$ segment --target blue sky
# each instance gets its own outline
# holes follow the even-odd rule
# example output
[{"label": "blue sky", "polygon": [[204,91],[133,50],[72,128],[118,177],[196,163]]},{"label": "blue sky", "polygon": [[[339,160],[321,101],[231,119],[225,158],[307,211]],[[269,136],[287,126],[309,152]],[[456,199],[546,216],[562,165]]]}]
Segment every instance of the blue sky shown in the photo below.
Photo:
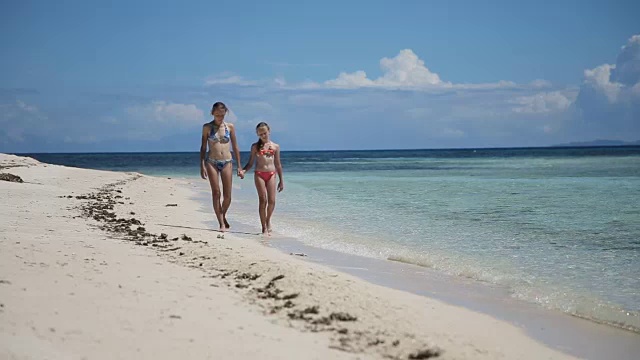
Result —
[{"label": "blue sky", "polygon": [[233,112],[228,120],[237,124],[240,147],[246,151],[254,140],[256,122],[265,121],[272,125],[273,138],[286,150],[538,146],[597,139],[640,140],[640,26],[637,21],[640,5],[637,1],[281,1],[159,1],[112,2],[64,1],[1,1],[0,7],[0,152],[155,151],[198,151],[201,124],[210,120],[209,112],[212,102],[224,101]]}]

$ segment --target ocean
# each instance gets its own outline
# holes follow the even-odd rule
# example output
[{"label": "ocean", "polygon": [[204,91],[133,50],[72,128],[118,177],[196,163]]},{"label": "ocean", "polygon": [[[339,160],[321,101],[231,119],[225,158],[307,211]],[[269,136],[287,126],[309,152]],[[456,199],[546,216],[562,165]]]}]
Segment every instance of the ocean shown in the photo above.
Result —
[{"label": "ocean", "polygon": [[[341,151],[295,151],[282,153],[286,190],[279,194],[273,221],[275,234],[292,238],[310,246],[363,256],[396,261],[427,267],[450,275],[501,286],[514,298],[595,321],[640,332],[640,147],[621,147]],[[202,201],[211,209],[207,182],[199,179],[199,153],[177,153],[23,154],[44,162],[78,167],[119,171],[135,171],[150,175],[198,179],[203,185]],[[260,231],[253,178],[234,178],[233,202],[228,215],[233,227],[256,232]]]}]

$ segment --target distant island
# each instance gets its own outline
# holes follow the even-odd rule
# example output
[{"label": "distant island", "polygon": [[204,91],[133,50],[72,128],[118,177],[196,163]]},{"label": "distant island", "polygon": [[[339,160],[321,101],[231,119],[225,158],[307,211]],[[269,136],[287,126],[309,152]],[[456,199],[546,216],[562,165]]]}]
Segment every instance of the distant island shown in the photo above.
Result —
[{"label": "distant island", "polygon": [[640,140],[628,142],[629,141],[613,140],[607,140],[603,139],[601,140],[597,140],[581,142],[573,142],[561,144],[552,145],[552,147],[582,147],[603,146],[636,146],[640,145]]}]

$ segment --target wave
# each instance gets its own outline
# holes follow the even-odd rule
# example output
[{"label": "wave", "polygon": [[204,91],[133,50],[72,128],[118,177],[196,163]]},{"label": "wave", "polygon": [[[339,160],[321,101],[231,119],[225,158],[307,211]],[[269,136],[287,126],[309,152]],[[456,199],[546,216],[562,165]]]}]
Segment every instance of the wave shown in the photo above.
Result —
[{"label": "wave", "polygon": [[520,300],[539,305],[550,310],[558,310],[570,315],[597,323],[614,327],[640,334],[640,311],[628,310],[610,302],[595,298],[589,295],[572,292],[567,292],[566,288],[547,286],[529,280],[501,274],[497,274],[467,266],[454,266],[441,264],[427,258],[401,255],[388,255],[387,260],[407,264],[414,265],[444,272],[451,275],[502,286],[506,287],[512,297]]}]

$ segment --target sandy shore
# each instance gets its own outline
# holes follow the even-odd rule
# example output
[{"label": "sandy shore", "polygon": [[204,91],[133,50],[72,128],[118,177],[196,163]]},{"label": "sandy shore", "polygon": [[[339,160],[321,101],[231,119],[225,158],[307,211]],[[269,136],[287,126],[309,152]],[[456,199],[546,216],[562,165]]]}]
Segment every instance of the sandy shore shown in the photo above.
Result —
[{"label": "sandy shore", "polygon": [[[187,181],[121,173],[71,168],[40,163],[32,159],[1,154],[0,159],[1,172],[18,175],[25,183],[0,181],[0,196],[4,205],[0,211],[0,358],[15,359],[90,359],[137,358],[172,359],[182,355],[187,358],[336,359],[569,359],[573,357],[549,348],[527,336],[522,329],[492,317],[421,296],[376,285],[262,245],[260,240],[226,234],[224,240],[203,225],[212,216],[199,210],[202,204],[192,199],[196,185]],[[165,226],[161,224],[178,224],[184,228]]]}]

